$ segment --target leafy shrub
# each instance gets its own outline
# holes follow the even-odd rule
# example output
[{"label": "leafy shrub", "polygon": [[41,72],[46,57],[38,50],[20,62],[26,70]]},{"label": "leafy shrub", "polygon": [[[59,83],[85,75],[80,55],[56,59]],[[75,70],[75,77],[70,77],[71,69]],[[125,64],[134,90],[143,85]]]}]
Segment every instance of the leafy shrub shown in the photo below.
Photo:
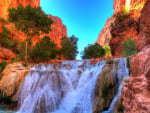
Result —
[{"label": "leafy shrub", "polygon": [[123,55],[126,56],[134,55],[138,53],[138,51],[136,49],[137,45],[136,45],[134,40],[129,37],[128,38],[123,44],[124,48]]},{"label": "leafy shrub", "polygon": [[113,16],[116,18],[115,23],[121,22],[122,21],[129,16],[128,13],[120,12],[119,12]]},{"label": "leafy shrub", "polygon": [[1,37],[5,38],[3,37],[8,38],[9,38],[10,30],[3,25],[2,24],[3,33],[2,31]]},{"label": "leafy shrub", "polygon": [[105,57],[110,57],[111,55],[111,53],[110,46],[104,45],[103,48],[105,51]]},{"label": "leafy shrub", "polygon": [[52,41],[51,41],[49,37],[45,36],[42,40],[41,39],[39,43],[36,43],[36,44],[30,52],[29,55],[29,59],[30,59],[35,62],[46,61],[50,61],[50,59],[56,59],[57,54],[55,53],[57,53],[56,50],[57,52],[56,48],[56,44]]},{"label": "leafy shrub", "polygon": [[0,73],[3,71],[7,64],[7,62],[4,62],[4,61],[0,63]]},{"label": "leafy shrub", "polygon": [[84,52],[82,58],[85,59],[98,58],[106,56],[105,55],[105,49],[101,48],[103,47],[101,46],[100,45],[96,43],[97,44],[91,45],[93,44],[89,45],[87,46],[89,47],[85,47]]},{"label": "leafy shrub", "polygon": [[117,111],[122,113],[124,111],[124,107],[122,103],[123,100],[121,99],[118,106]]},{"label": "leafy shrub", "polygon": [[0,43],[2,47],[10,49],[12,47],[12,43],[11,40],[2,38],[0,41]]},{"label": "leafy shrub", "polygon": [[71,60],[75,59],[76,56],[78,52],[77,49],[77,44],[78,38],[76,38],[73,34],[73,36],[69,38],[63,37],[61,40],[61,44],[62,48],[60,50],[61,55],[62,54],[65,59],[67,59]]}]

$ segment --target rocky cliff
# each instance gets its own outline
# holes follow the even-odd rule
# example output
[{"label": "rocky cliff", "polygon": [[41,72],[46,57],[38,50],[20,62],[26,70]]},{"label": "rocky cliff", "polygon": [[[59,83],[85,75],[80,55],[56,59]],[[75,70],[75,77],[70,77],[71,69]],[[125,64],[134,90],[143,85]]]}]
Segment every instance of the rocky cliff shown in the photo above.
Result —
[{"label": "rocky cliff", "polygon": [[139,21],[142,16],[141,10],[142,10],[145,5],[146,1],[147,0],[114,0],[114,13],[111,18],[112,19],[110,23],[110,17],[106,22],[106,23],[104,27],[100,33],[98,38],[96,42],[103,46],[104,45],[109,45],[111,46],[112,54],[115,56],[119,56],[121,55],[123,50],[123,45],[122,47],[123,42],[128,38],[126,37],[131,37],[131,38],[136,40],[136,43],[138,46],[137,50],[141,50],[143,46],[141,46],[142,41],[141,39],[141,35],[138,34],[143,34],[139,32],[141,32],[141,22]]},{"label": "rocky cliff", "polygon": [[145,47],[140,53],[133,57],[130,62],[131,77],[127,80],[126,81],[124,84],[122,95],[121,97],[123,101],[122,101],[124,108],[124,113],[149,113],[150,109],[150,75],[150,60],[149,62],[150,56],[150,46]]},{"label": "rocky cliff", "polygon": [[1,0],[0,3],[0,10],[1,14],[0,12],[1,17],[6,18],[8,17],[8,8],[15,7],[16,7],[20,4],[22,4],[24,6],[31,5],[33,7],[39,7],[40,5],[40,0],[6,0],[8,1],[4,0]]},{"label": "rocky cliff", "polygon": [[[25,37],[24,33],[21,32],[17,30],[16,29],[14,25],[15,24],[10,23],[6,21],[5,23],[4,20],[7,20],[8,16],[8,8],[12,7],[16,7],[20,4],[22,4],[24,6],[31,5],[33,7],[39,7],[40,5],[40,0],[11,0],[7,1],[5,0],[1,0],[0,3],[0,12],[2,12],[1,16],[0,17],[1,18],[0,23],[0,35],[3,31],[2,29],[2,25],[3,25],[10,30],[10,38],[14,39],[18,39],[20,43],[21,42],[24,41]],[[51,32],[50,30],[48,34],[41,35],[40,38],[44,37],[44,35],[46,35],[50,37],[52,41],[53,40],[56,43],[58,48],[62,47],[60,45],[60,39],[65,36],[67,36],[67,29],[65,25],[64,25],[62,21],[59,17],[55,17],[51,15],[48,15],[48,17],[52,19],[53,23],[51,26],[52,30]],[[34,46],[39,40],[39,37],[38,36],[34,36],[32,41]],[[0,59],[5,59],[3,52],[1,50],[1,55]],[[12,58],[7,58],[10,59]]]}]

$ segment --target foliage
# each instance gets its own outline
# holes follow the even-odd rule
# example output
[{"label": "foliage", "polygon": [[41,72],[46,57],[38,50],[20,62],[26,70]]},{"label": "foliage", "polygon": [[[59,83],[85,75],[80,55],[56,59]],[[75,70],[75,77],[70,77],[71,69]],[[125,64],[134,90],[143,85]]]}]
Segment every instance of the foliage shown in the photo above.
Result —
[{"label": "foliage", "polygon": [[57,54],[56,45],[53,41],[51,41],[49,37],[45,36],[42,40],[41,39],[39,43],[36,43],[36,44],[30,52],[29,54],[29,58],[33,61],[35,62],[46,61],[50,61],[50,59],[56,59]]},{"label": "foliage", "polygon": [[12,47],[12,43],[11,40],[2,38],[0,41],[0,43],[2,47],[10,49]]},{"label": "foliage", "polygon": [[67,59],[72,60],[76,58],[74,57],[76,57],[78,52],[77,50],[78,48],[77,47],[78,37],[77,39],[74,35],[69,38],[63,37],[61,40],[61,44],[62,48],[60,50],[61,55],[62,54],[65,59]]},{"label": "foliage", "polygon": [[28,36],[32,36],[39,33],[39,31],[46,33],[48,33],[51,28],[52,20],[49,18],[48,17],[41,9],[42,8],[36,7],[32,8],[29,4],[28,6],[24,7],[20,4],[15,10],[15,8],[11,8],[7,11],[9,11],[9,21],[15,23],[15,27],[19,30],[20,30],[26,34]]},{"label": "foliage", "polygon": [[0,20],[4,23],[8,23],[8,20],[5,19],[1,17],[0,16]]},{"label": "foliage", "polygon": [[105,57],[110,57],[111,55],[111,53],[110,46],[104,45],[103,48],[105,51]]},{"label": "foliage", "polygon": [[117,111],[122,113],[124,111],[124,107],[122,103],[124,101],[121,99],[118,106]]},{"label": "foliage", "polygon": [[116,18],[115,23],[121,22],[122,21],[129,16],[128,13],[120,12],[119,12],[113,16]]},{"label": "foliage", "polygon": [[100,45],[96,43],[97,44],[92,45],[92,44],[87,46],[86,48],[85,46],[84,52],[82,58],[85,59],[98,58],[106,56],[105,55],[105,51],[102,47],[101,45],[100,47]]},{"label": "foliage", "polygon": [[7,62],[4,62],[4,61],[0,63],[0,73],[3,71],[7,64]]},{"label": "foliage", "polygon": [[123,55],[126,56],[134,55],[138,53],[138,51],[136,49],[137,45],[136,45],[134,40],[129,37],[128,38],[123,44],[124,48]]},{"label": "foliage", "polygon": [[3,31],[2,34],[0,36],[3,38],[9,38],[10,30],[3,25],[2,26]]},{"label": "foliage", "polygon": [[31,38],[35,35],[39,35],[41,33],[49,33],[50,29],[51,31],[51,26],[49,26],[53,23],[51,19],[49,18],[48,17],[41,9],[42,8],[36,7],[33,8],[29,5],[25,7],[24,8],[21,4],[16,8],[12,8],[8,9],[9,13],[8,18],[9,16],[9,21],[15,24],[15,27],[19,30],[21,30],[24,34],[25,32],[26,37],[25,42],[26,42],[25,47],[26,45],[25,50],[25,61],[27,64],[27,58],[29,54],[28,47],[27,48],[28,44],[28,41],[32,39]]}]

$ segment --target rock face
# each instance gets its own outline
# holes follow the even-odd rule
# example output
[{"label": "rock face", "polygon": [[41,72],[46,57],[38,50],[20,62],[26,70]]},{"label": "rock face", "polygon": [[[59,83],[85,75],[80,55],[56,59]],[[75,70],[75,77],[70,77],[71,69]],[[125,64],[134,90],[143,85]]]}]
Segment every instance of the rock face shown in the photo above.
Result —
[{"label": "rock face", "polygon": [[[139,32],[141,35],[142,33],[140,33],[141,28],[140,25],[141,27],[139,20],[140,16],[142,17],[144,14],[144,11],[142,11],[143,14],[141,14],[141,11],[143,8],[147,0],[114,0],[114,12],[113,16],[109,18],[106,22],[105,26],[104,27],[100,33],[98,38],[96,42],[103,46],[104,45],[110,45],[111,47],[113,57],[114,56],[119,56],[122,54],[123,48],[122,43],[128,38],[126,37],[131,37],[131,38],[136,40],[136,44],[138,45],[138,48],[136,49],[141,50],[141,49],[143,46],[141,44],[141,36],[139,36]],[[110,22],[110,18],[113,18],[113,21]],[[123,18],[119,20],[121,21],[116,21],[119,19],[117,18]],[[124,12],[127,15],[129,16],[124,16]],[[148,9],[149,6],[148,5],[146,9]],[[141,23],[143,20],[145,19],[141,19]],[[146,12],[145,12],[146,15],[148,13]]]},{"label": "rock face", "polygon": [[10,61],[10,60],[15,58],[15,54],[10,50],[5,48],[1,48],[0,46],[0,61],[1,63],[1,59],[5,59],[6,61]]},{"label": "rock face", "polygon": [[1,0],[0,3],[0,10],[1,14],[0,12],[1,17],[6,18],[8,17],[8,8],[15,7],[16,7],[20,4],[23,4],[21,5],[26,6],[30,4],[32,7],[39,7],[40,5],[40,0],[6,0],[8,1],[4,0]]},{"label": "rock face", "polygon": [[111,29],[112,26],[111,26],[113,22],[114,18],[112,17],[111,17],[106,21],[106,25],[105,23],[104,27],[100,33],[97,40],[96,39],[96,43],[97,43],[103,46],[104,45],[109,45],[111,38],[112,40],[111,31],[110,33]]},{"label": "rock face", "polygon": [[[111,38],[110,45],[112,54],[116,56],[120,56],[122,54],[124,46],[123,48],[123,42],[127,40],[128,36],[129,37],[135,40],[136,44],[139,45],[141,44],[141,40],[139,36],[138,38],[139,30],[139,24],[134,18],[127,15],[128,16],[123,17],[124,19],[120,21],[115,21],[115,23],[111,30],[112,40]],[[140,48],[140,46],[137,47]]]},{"label": "rock face", "polygon": [[124,84],[122,95],[124,109],[124,113],[148,113],[150,110],[150,76],[150,46],[144,48],[141,52],[132,58],[130,62],[131,68],[131,76],[128,81]]},{"label": "rock face", "polygon": [[138,18],[139,17],[141,13],[140,12],[142,9],[144,5],[147,0],[114,0],[114,14],[118,14],[116,13],[125,11],[131,13],[132,16],[136,18]]},{"label": "rock face", "polygon": [[150,7],[149,9],[150,5],[150,0],[147,0],[147,1],[144,7],[141,12],[140,23],[141,31],[139,36],[141,37],[142,41],[142,46],[144,47],[149,44],[150,44],[150,31],[149,33],[150,29],[150,22],[149,20],[150,16],[150,12],[149,14],[150,10]]},{"label": "rock face", "polygon": [[28,69],[24,67],[21,63],[12,63],[14,64],[10,64],[6,66],[6,67],[0,76],[1,76],[0,85],[0,91],[3,92],[4,95],[8,97],[11,97],[12,101],[18,101],[19,92],[22,84],[26,76],[29,71]]}]

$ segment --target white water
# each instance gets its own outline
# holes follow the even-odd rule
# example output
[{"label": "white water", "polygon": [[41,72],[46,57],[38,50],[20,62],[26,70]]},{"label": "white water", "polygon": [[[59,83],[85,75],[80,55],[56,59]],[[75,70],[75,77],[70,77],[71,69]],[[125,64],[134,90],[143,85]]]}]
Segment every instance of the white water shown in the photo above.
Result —
[{"label": "white water", "polygon": [[[22,86],[19,101],[20,108],[18,112],[16,113],[92,113],[92,109],[94,101],[94,92],[96,84],[97,79],[101,72],[105,64],[105,61],[100,62],[95,65],[91,65],[89,60],[85,60],[83,61],[67,61],[62,64],[56,65],[46,65],[40,64],[33,67],[32,70],[26,78]],[[122,82],[124,77],[128,77],[129,75],[128,69],[126,63],[126,59],[117,59],[112,71],[112,73],[115,72],[116,67],[115,69],[116,64],[118,64],[118,72],[117,76],[118,80],[118,90],[114,98],[111,103],[109,108],[108,111],[103,112],[106,113],[112,113],[115,105],[121,93],[122,86]],[[116,76],[112,74],[112,76],[114,76],[115,77]]]},{"label": "white water", "polygon": [[19,100],[20,108],[18,112],[19,113],[92,113],[92,108],[94,100],[94,92],[96,84],[96,81],[102,70],[105,64],[105,61],[100,62],[95,65],[90,65],[90,61],[86,60],[84,61],[67,61],[62,64],[56,65],[58,66],[48,65],[38,65],[33,67],[32,70],[26,78],[21,89],[20,97]]},{"label": "white water", "polygon": [[123,81],[124,78],[129,77],[129,71],[127,67],[127,63],[125,58],[121,59],[118,59],[118,90],[115,96],[112,101],[108,110],[109,111],[105,111],[102,113],[113,113],[113,110],[118,99],[121,94]]}]

